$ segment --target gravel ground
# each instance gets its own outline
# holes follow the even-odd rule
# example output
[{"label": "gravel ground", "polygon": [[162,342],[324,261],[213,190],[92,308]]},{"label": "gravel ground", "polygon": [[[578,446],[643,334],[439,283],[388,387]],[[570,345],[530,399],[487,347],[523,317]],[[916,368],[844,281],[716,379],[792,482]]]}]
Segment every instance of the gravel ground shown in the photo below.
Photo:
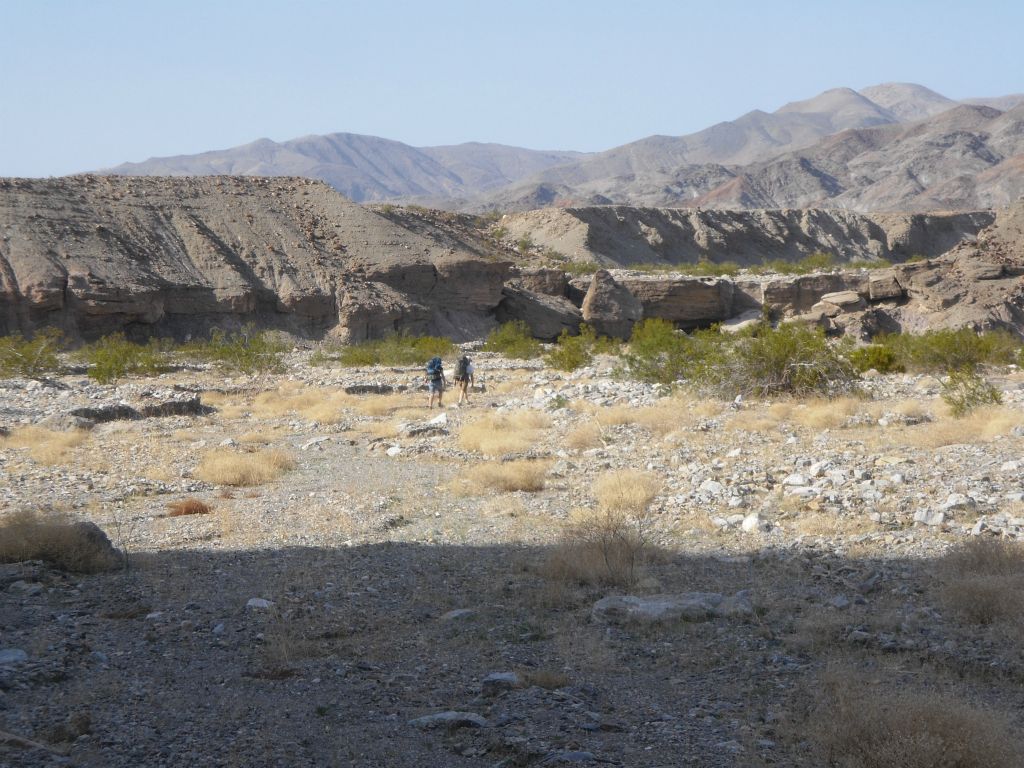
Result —
[{"label": "gravel ground", "polygon": [[[568,375],[483,354],[476,358],[485,386],[467,407],[428,411],[416,369],[317,369],[297,352],[281,376],[227,379],[200,368],[104,387],[72,375],[53,382],[0,381],[0,423],[13,432],[0,446],[2,514],[43,506],[96,522],[129,556],[130,569],[82,577],[36,562],[0,565],[0,729],[44,746],[0,742],[2,766],[515,766],[538,765],[703,766],[822,765],[801,729],[822,675],[839,663],[909,689],[922,684],[1016,714],[1024,704],[1019,632],[961,621],[941,600],[942,554],[978,536],[1017,539],[1024,521],[1024,378],[1013,369],[990,372],[1005,405],[959,423],[943,414],[936,378],[886,375],[865,381],[866,398],[838,403],[729,403],[682,398],[611,376],[611,360]],[[626,468],[655,476],[660,489],[650,508],[649,537],[659,548],[628,586],[558,580],[548,566],[580,509],[592,508],[598,478]],[[750,610],[666,622],[607,619],[593,608],[606,595],[742,595]],[[71,410],[186,400],[198,392],[211,414],[98,422],[78,444],[54,447],[48,432],[18,444],[19,427],[64,424]],[[263,485],[232,487],[202,481],[197,468],[208,450],[250,453],[287,450],[296,468]],[[542,423],[526,446],[488,456],[465,440],[477,421],[525,414]],[[515,460],[544,462],[547,486],[537,492],[501,492],[472,485],[466,472]],[[211,514],[169,518],[168,503],[196,497],[212,506]],[[383,394],[343,394],[353,384],[391,389]],[[448,722],[417,721],[449,711]]]}]

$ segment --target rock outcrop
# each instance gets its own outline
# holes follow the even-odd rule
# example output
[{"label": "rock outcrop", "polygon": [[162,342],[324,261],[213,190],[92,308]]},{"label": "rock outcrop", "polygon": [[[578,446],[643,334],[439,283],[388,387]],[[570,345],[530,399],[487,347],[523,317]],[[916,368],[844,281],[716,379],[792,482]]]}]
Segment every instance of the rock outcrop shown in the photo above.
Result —
[{"label": "rock outcrop", "polygon": [[248,322],[316,338],[330,332],[355,341],[398,331],[442,333],[457,338],[475,337],[492,323],[509,265],[417,235],[345,199],[325,184],[304,179],[213,177],[142,178],[81,176],[47,180],[0,179],[0,334],[29,330],[41,324],[58,325],[72,336],[90,338],[121,329],[138,336],[204,334],[212,327],[236,327]]},{"label": "rock outcrop", "polygon": [[617,282],[607,270],[599,270],[593,276],[590,287],[582,303],[582,319],[599,334],[615,338],[626,339],[630,337],[634,324],[643,318],[643,306],[640,300],[632,294],[627,287]]}]

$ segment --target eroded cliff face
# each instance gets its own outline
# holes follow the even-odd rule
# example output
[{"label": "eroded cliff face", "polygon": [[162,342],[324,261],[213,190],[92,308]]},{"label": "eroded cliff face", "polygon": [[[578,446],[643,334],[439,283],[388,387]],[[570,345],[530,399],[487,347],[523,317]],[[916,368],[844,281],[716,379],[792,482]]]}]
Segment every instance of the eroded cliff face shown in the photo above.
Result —
[{"label": "eroded cliff face", "polygon": [[183,336],[251,322],[315,338],[330,332],[356,341],[400,330],[473,338],[492,320],[509,266],[409,231],[346,199],[322,182],[288,178],[144,178],[82,176],[47,180],[0,179],[0,335],[47,324],[58,325],[74,337],[91,338],[120,329],[132,333]]},{"label": "eroded cliff face", "polygon": [[589,207],[541,210],[507,216],[502,223],[513,239],[528,237],[538,248],[554,250],[573,260],[594,262],[610,268],[640,264],[683,265],[705,260],[718,263],[729,261],[745,266],[775,259],[795,260],[817,251],[833,254],[839,261],[882,259],[902,260],[912,256],[936,257],[993,223],[996,214],[990,211],[959,213],[866,215],[848,211],[812,209],[733,211],[727,210],[647,208],[620,206]]}]

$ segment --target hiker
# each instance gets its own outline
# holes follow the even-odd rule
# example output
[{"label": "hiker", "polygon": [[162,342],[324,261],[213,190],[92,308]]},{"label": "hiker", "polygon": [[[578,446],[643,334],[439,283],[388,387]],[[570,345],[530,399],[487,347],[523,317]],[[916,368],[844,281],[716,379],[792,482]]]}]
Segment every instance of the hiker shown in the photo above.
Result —
[{"label": "hiker", "polygon": [[474,378],[475,367],[469,357],[464,354],[458,361],[455,373],[454,380],[460,391],[458,403],[469,402],[468,388],[475,383]]},{"label": "hiker", "polygon": [[427,363],[426,370],[426,378],[429,396],[428,408],[433,408],[435,394],[436,394],[439,408],[443,407],[442,399],[444,389],[447,383],[444,373],[442,359],[436,355]]}]

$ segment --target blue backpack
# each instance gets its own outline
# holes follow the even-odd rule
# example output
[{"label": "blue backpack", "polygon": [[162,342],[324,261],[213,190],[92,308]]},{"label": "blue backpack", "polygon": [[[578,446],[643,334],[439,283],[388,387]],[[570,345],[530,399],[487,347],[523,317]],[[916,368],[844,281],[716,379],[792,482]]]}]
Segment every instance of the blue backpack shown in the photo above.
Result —
[{"label": "blue backpack", "polygon": [[442,361],[440,357],[435,356],[427,363],[426,370],[427,377],[432,381],[437,381],[443,379],[443,368]]}]

